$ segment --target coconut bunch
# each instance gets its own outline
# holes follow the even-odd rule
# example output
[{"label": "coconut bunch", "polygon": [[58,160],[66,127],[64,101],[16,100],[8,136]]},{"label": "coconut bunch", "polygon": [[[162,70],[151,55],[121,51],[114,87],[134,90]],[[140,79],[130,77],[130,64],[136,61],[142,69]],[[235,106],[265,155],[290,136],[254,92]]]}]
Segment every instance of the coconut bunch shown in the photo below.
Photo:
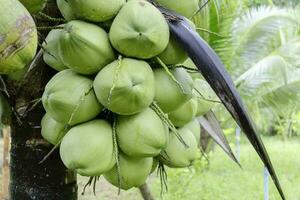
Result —
[{"label": "coconut bunch", "polygon": [[[59,71],[47,84],[42,98],[43,106],[47,112],[42,121],[42,134],[44,138],[54,145],[59,146],[61,158],[67,168],[74,170],[84,176],[96,177],[102,175],[112,184],[125,190],[142,185],[150,173],[154,171],[158,163],[170,167],[177,168],[190,167],[198,156],[198,146],[200,138],[200,126],[196,118],[204,114],[214,106],[213,100],[216,96],[205,81],[198,76],[192,78],[191,73],[197,70],[193,67],[183,67],[191,62],[186,54],[170,33],[168,24],[162,13],[150,2],[143,0],[133,0],[126,2],[122,0],[111,1],[105,0],[98,1],[90,0],[58,0],[57,4],[67,22],[50,31],[43,45],[44,52],[43,59],[51,67]],[[179,12],[189,18],[198,10],[198,1],[188,0],[183,7],[177,1],[157,1],[157,3]]]},{"label": "coconut bunch", "polygon": [[[43,60],[51,67],[59,71],[47,84],[42,99],[46,114],[42,121],[42,135],[51,143],[60,148],[61,157],[67,168],[77,171],[81,175],[95,177],[102,175],[112,184],[123,189],[140,186],[157,166],[163,170],[165,165],[176,168],[190,166],[197,157],[197,144],[199,140],[200,128],[196,118],[204,114],[214,106],[218,97],[248,138],[268,170],[282,198],[285,198],[271,161],[261,139],[233,82],[217,54],[195,31],[193,23],[188,20],[199,10],[199,0],[57,0],[57,5],[65,19],[64,24],[60,24],[50,31],[43,44]],[[0,75],[4,74],[13,80],[20,73],[26,72],[37,51],[37,29],[31,14],[43,16],[51,21],[53,18],[40,12],[46,6],[47,0],[0,0]],[[165,175],[164,171],[159,171],[163,180]]]}]

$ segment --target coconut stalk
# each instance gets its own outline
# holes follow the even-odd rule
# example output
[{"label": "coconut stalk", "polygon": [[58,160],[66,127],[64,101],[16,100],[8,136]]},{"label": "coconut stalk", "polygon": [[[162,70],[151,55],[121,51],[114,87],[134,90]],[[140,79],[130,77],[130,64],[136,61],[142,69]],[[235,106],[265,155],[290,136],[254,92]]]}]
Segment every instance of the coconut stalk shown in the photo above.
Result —
[{"label": "coconut stalk", "polygon": [[154,200],[154,198],[152,194],[151,193],[149,186],[148,187],[147,183],[143,184],[143,185],[139,187],[139,189],[144,200]]},{"label": "coconut stalk", "polygon": [[[15,74],[15,76],[5,77],[4,82],[1,86],[8,100],[8,104],[12,111],[11,116],[1,120],[6,124],[11,126],[10,175],[10,185],[9,189],[10,195],[9,200],[34,200],[32,199],[45,200],[53,199],[58,200],[77,200],[77,192],[76,173],[65,168],[60,158],[58,150],[55,150],[44,162],[40,162],[51,150],[54,147],[44,140],[41,135],[41,130],[40,123],[43,116],[44,112],[40,99],[46,84],[54,73],[51,69],[44,64],[40,57],[37,57],[30,66],[35,66],[28,71],[24,71],[19,74]],[[50,1],[45,10],[47,14],[55,17],[59,15],[54,1]],[[37,26],[48,26],[55,25],[53,22],[37,22]],[[40,43],[47,33],[47,32],[43,32],[40,36]]]}]

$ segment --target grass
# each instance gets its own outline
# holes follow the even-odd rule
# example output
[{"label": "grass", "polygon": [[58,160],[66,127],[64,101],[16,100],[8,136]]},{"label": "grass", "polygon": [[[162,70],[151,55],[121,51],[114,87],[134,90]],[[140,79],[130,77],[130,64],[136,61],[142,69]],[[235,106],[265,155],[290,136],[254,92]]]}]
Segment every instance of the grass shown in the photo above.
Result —
[{"label": "grass", "polygon": [[[245,139],[242,139],[241,152],[241,162],[243,169],[241,169],[235,164],[218,148],[210,156],[210,162],[208,169],[201,167],[199,163],[191,169],[182,169],[178,170],[168,169],[168,180],[169,192],[163,196],[163,200],[255,200],[263,199],[263,166],[253,149]],[[273,161],[274,165],[282,184],[284,190],[289,200],[300,200],[300,193],[299,189],[300,181],[300,157],[297,152],[300,152],[300,138],[295,138],[285,141],[280,140],[279,138],[274,137],[272,138],[264,138],[264,142]],[[78,199],[83,200],[94,200],[98,199],[109,200],[138,200],[142,199],[137,189],[133,189],[126,192],[122,191],[120,196],[117,195],[117,190],[102,180],[97,188],[97,197],[94,197],[91,192]],[[158,179],[153,177],[149,180],[154,196],[160,200],[160,183]],[[270,181],[270,200],[280,200],[279,196],[271,180]],[[80,178],[81,187],[85,179]]]}]

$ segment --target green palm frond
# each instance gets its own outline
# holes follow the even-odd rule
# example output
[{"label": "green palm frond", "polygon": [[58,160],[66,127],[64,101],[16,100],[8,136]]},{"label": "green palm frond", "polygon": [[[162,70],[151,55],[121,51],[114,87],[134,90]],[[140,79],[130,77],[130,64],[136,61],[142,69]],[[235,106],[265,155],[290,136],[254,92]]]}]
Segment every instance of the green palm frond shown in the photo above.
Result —
[{"label": "green palm frond", "polygon": [[282,45],[282,34],[286,40],[288,40],[294,37],[298,34],[300,21],[299,14],[291,9],[261,6],[263,7],[253,8],[248,10],[242,16],[237,18],[233,23],[231,29],[231,37],[219,41],[219,45],[216,45],[217,51],[233,75],[237,76],[242,73],[263,58]]},{"label": "green palm frond", "polygon": [[236,84],[238,88],[242,95],[251,101],[253,101],[253,98],[259,98],[266,90],[270,88],[274,85],[281,84],[285,84],[286,80],[285,71],[287,64],[281,56],[274,55],[266,57],[252,67],[244,73],[237,79]]},{"label": "green palm frond", "polygon": [[283,116],[292,110],[295,110],[298,104],[299,104],[300,96],[300,69],[299,69],[289,72],[288,75],[288,82],[285,84],[279,84],[275,87],[270,88],[270,89],[265,91],[265,93],[261,96],[262,102],[270,107],[278,113],[278,115]]},{"label": "green palm frond", "polygon": [[280,114],[289,108],[294,106],[294,102],[298,102],[300,91],[300,60],[300,38],[296,37],[272,52],[254,65],[245,72],[236,80],[236,84],[243,96],[251,102],[256,101],[263,105],[265,107],[271,107]]}]

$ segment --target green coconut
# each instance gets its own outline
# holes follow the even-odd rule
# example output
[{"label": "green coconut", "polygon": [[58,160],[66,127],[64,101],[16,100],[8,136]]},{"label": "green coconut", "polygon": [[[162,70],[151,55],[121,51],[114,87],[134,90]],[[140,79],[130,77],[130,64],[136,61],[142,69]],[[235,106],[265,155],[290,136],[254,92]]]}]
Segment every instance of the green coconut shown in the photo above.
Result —
[{"label": "green coconut", "polygon": [[104,174],[105,179],[113,185],[117,187],[119,187],[118,177],[121,179],[120,182],[120,188],[126,190],[127,190],[134,187],[138,187],[144,184],[147,178],[151,171],[153,163],[153,157],[143,158],[130,157],[121,153],[119,156],[120,156],[120,172],[119,177],[118,174],[118,170],[116,165],[109,171]]},{"label": "green coconut", "polygon": [[96,25],[89,23],[83,21],[73,20],[64,25],[64,28],[60,36],[59,50],[59,54],[62,61],[65,65],[71,69],[79,73],[87,75],[90,74],[94,74],[98,72],[106,65],[114,60],[115,56],[114,51],[110,44],[107,33],[100,27]]},{"label": "green coconut", "polygon": [[[180,64],[184,62],[188,59],[188,56],[184,49],[181,46],[176,40],[174,36],[173,37],[171,34],[169,43],[167,47],[159,56],[160,59],[167,65],[173,65]],[[186,19],[191,25],[194,29],[196,29],[195,24],[191,21],[188,19]]]},{"label": "green coconut", "polygon": [[30,13],[34,14],[39,12],[42,11],[45,7],[47,3],[47,0],[19,0],[26,8]]},{"label": "green coconut", "polygon": [[75,19],[75,15],[73,11],[72,10],[72,9],[69,4],[69,1],[65,0],[56,0],[57,5],[59,10],[64,18],[69,21],[73,19]]},{"label": "green coconut", "polygon": [[201,128],[197,118],[196,118],[190,122],[183,127],[186,128],[190,130],[193,134],[195,137],[198,144],[198,146],[200,142]]},{"label": "green coconut", "polygon": [[167,128],[156,113],[152,109],[148,108],[143,111],[135,115],[127,116],[118,116],[117,121],[117,126],[118,144],[124,154],[133,157],[152,157],[156,156],[160,153],[162,149],[166,147],[169,132]]},{"label": "green coconut", "polygon": [[207,82],[201,79],[195,79],[194,82],[194,88],[195,86],[194,93],[195,95],[198,103],[196,116],[201,116],[205,114],[217,104],[216,102],[218,99],[216,95]]},{"label": "green coconut", "polygon": [[112,132],[112,128],[110,124],[104,120],[94,120],[76,126],[70,129],[65,136],[62,141],[60,147],[60,155],[63,162],[68,169],[75,170],[81,175],[86,176],[99,176],[104,173],[112,169],[115,164],[115,158],[114,153]]},{"label": "green coconut", "polygon": [[43,45],[44,50],[43,57],[44,62],[55,70],[60,71],[68,68],[62,62],[58,53],[59,41],[62,30],[60,29],[52,29],[48,34]]},{"label": "green coconut", "polygon": [[98,99],[102,105],[113,112],[122,115],[131,115],[140,112],[149,106],[152,102],[154,98],[154,77],[153,72],[151,68],[148,63],[144,61],[127,58],[117,60],[108,65],[101,70],[96,77],[94,83],[94,89]]},{"label": "green coconut", "polygon": [[189,75],[184,69],[180,68],[173,69],[169,69],[172,75],[168,74],[163,68],[154,68],[155,84],[155,100],[161,109],[166,113],[172,112],[177,109],[192,98],[193,83],[192,79]]},{"label": "green coconut", "polygon": [[154,0],[158,3],[163,6],[180,14],[188,18],[191,18],[199,9],[199,0]]},{"label": "green coconut", "polygon": [[177,109],[168,114],[169,118],[176,127],[182,127],[188,123],[196,116],[197,110],[197,105],[198,107],[197,100],[193,98],[192,98]]},{"label": "green coconut", "polygon": [[168,25],[164,17],[157,8],[150,3],[144,0],[133,0],[126,3],[120,11],[114,20],[110,30],[109,35],[111,42],[115,49],[126,56],[139,58],[144,59],[151,58],[163,52],[167,46],[169,41],[169,30]]},{"label": "green coconut", "polygon": [[16,0],[0,0],[0,52],[0,74],[7,74],[23,69],[32,60],[35,55],[37,47],[37,32],[35,24],[30,14],[20,2]]},{"label": "green coconut", "polygon": [[48,83],[45,88],[42,98],[43,105],[45,109],[50,116],[57,121],[61,123],[72,125],[84,122],[92,119],[98,115],[101,111],[103,107],[97,100],[96,96],[92,88],[93,82],[92,80],[86,77],[80,75],[76,73],[71,70],[63,70],[55,75]]},{"label": "green coconut", "polygon": [[180,45],[175,39],[172,35],[170,38],[170,39],[169,43],[167,47],[159,56],[160,59],[167,65],[172,65],[179,64],[185,61],[188,57],[188,56],[184,50]]},{"label": "green coconut", "polygon": [[41,122],[41,134],[45,140],[54,145],[57,145],[61,140],[67,132],[67,130],[68,130],[66,125],[58,122],[52,118],[49,114],[45,114]]},{"label": "green coconut", "polygon": [[123,5],[125,4],[126,0],[75,0],[68,0],[70,6],[73,12],[78,19],[80,19],[95,22],[101,22],[114,18],[117,14]]},{"label": "green coconut", "polygon": [[186,128],[181,128],[177,130],[184,141],[188,146],[189,147],[183,146],[185,145],[181,142],[179,140],[175,135],[175,134],[171,132],[170,135],[170,139],[168,144],[165,150],[161,152],[160,156],[158,157],[161,162],[166,165],[172,168],[179,168],[188,167],[192,165],[194,161],[197,157],[198,150],[196,138],[190,130]]}]

